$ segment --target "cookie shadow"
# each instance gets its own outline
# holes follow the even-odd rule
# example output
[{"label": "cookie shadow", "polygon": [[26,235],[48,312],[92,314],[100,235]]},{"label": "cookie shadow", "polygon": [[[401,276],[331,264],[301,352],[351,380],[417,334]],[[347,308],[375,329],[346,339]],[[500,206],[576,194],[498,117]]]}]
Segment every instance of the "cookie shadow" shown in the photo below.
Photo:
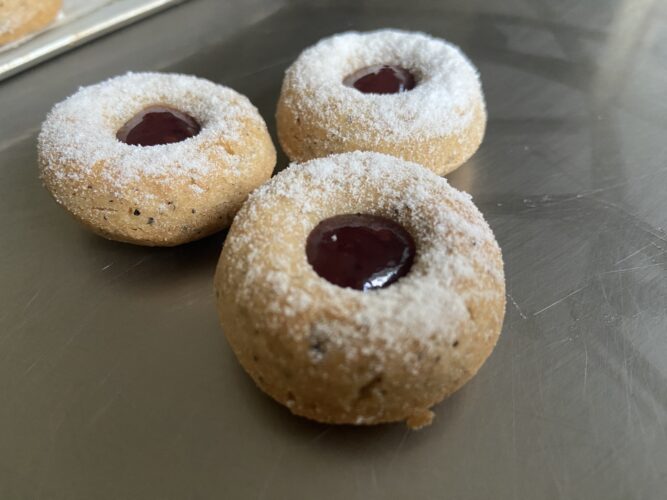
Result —
[{"label": "cookie shadow", "polygon": [[325,424],[292,414],[287,408],[262,392],[234,359],[234,366],[228,367],[228,375],[234,378],[235,396],[242,400],[243,407],[247,409],[248,419],[255,420],[255,425],[270,428],[298,447],[317,448],[322,452],[346,455],[352,457],[360,454],[380,456],[394,450],[399,446],[406,451],[412,448],[419,448],[427,441],[446,432],[449,424],[462,407],[465,396],[464,390],[460,390],[433,408],[436,416],[432,424],[419,430],[411,430],[402,422],[372,425]]},{"label": "cookie shadow", "polygon": [[193,283],[203,287],[203,282],[211,283],[228,230],[223,231],[193,242],[173,247],[146,247],[108,240],[88,232],[81,236],[82,244],[93,258],[88,261],[90,274],[99,279],[106,285],[121,286],[125,291],[143,293],[153,291],[163,291],[168,287],[178,288],[179,284],[183,286]]}]

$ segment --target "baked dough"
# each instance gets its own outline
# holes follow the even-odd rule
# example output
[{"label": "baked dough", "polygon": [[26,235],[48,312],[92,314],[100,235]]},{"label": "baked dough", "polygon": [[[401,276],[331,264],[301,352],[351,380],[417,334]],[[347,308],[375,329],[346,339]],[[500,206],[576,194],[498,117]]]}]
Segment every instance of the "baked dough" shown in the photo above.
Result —
[{"label": "baked dough", "polygon": [[[415,429],[431,422],[431,407],[469,381],[492,351],[500,333],[505,307],[503,263],[494,235],[468,195],[449,186],[446,180],[418,165],[378,153],[356,152],[325,157],[289,167],[251,194],[234,221],[226,239],[214,279],[222,329],[241,364],[262,390],[297,414],[325,423],[362,424],[403,421]],[[409,231],[416,245],[416,257],[408,274],[386,288],[365,291],[339,287],[320,277],[308,263],[305,248],[308,235],[319,222],[337,214],[369,214],[391,218]]]},{"label": "baked dough", "polygon": [[0,46],[17,40],[25,36],[40,30],[44,28],[54,20],[62,7],[62,0],[2,0],[0,3]]},{"label": "baked dough", "polygon": [[[278,137],[284,150],[291,160],[300,162],[334,153],[358,150],[382,152],[422,164],[440,175],[447,174],[461,165],[477,150],[483,139],[486,123],[485,103],[477,70],[456,46],[425,34],[393,30],[381,30],[367,33],[348,32],[327,38],[304,51],[286,72],[276,113]],[[413,89],[393,94],[367,94],[343,83],[345,79],[360,69],[378,65],[392,65],[409,70],[418,82]]]},{"label": "baked dough", "polygon": [[[80,90],[53,108],[43,125],[38,141],[41,177],[54,198],[77,219],[98,234],[109,239],[151,246],[172,246],[198,239],[227,227],[250,191],[269,179],[275,165],[275,150],[263,119],[247,98],[231,89],[193,76],[153,73],[130,73]],[[189,114],[202,126],[199,134],[179,142],[146,147],[126,144],[116,138],[117,131],[132,117],[146,108],[155,105],[167,106]]]}]

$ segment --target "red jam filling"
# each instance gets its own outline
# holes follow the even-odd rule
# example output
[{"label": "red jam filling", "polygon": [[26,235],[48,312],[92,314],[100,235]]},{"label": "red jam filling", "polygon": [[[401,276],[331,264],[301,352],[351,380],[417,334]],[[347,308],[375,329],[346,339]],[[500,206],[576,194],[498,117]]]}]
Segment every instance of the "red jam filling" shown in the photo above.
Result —
[{"label": "red jam filling", "polygon": [[416,81],[411,72],[401,67],[389,65],[380,65],[363,68],[347,76],[343,81],[345,85],[353,87],[364,93],[385,94],[391,94],[403,92],[413,89],[416,85]]},{"label": "red jam filling", "polygon": [[201,128],[198,122],[190,115],[169,107],[158,105],[154,105],[144,109],[132,118],[119,129],[116,135],[118,140],[130,145],[150,146],[180,142],[199,133]]},{"label": "red jam filling", "polygon": [[332,217],[324,220],[317,225],[308,236],[306,244],[306,254],[308,261],[318,275],[336,285],[364,291],[388,286],[407,274],[411,267],[415,256],[415,243],[410,234],[399,224],[385,217],[361,214],[346,214]]}]

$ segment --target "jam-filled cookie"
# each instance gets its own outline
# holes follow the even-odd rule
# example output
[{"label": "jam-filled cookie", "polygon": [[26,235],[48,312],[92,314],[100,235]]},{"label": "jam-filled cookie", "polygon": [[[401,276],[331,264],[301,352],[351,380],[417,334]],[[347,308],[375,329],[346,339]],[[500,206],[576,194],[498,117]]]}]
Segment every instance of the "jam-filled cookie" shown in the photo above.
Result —
[{"label": "jam-filled cookie", "polygon": [[228,226],[236,212],[251,191],[269,178],[275,165],[275,150],[262,117],[246,97],[229,88],[196,77],[176,74],[130,73],[80,90],[53,108],[43,125],[38,141],[41,177],[54,198],[76,218],[95,232],[109,239],[151,246],[171,246],[201,238]]},{"label": "jam-filled cookie", "polygon": [[445,41],[420,33],[391,30],[382,30],[368,33],[350,32],[327,38],[304,51],[286,72],[276,114],[279,140],[287,155],[294,161],[302,161],[335,153],[364,150],[386,153],[419,163],[442,175],[459,167],[477,150],[483,138],[486,124],[485,104],[477,70],[458,48]]},{"label": "jam-filled cookie", "polygon": [[431,423],[431,407],[471,379],[491,352],[501,331],[505,304],[503,262],[494,235],[469,196],[449,186],[446,180],[418,165],[383,154],[354,152],[326,157],[289,167],[251,194],[232,224],[219,261],[215,279],[218,308],[223,331],[243,367],[262,390],[297,414],[326,423],[374,424],[404,420],[413,429]]},{"label": "jam-filled cookie", "polygon": [[42,29],[51,23],[56,17],[62,6],[62,0],[2,0],[0,3],[0,46],[17,40]]}]

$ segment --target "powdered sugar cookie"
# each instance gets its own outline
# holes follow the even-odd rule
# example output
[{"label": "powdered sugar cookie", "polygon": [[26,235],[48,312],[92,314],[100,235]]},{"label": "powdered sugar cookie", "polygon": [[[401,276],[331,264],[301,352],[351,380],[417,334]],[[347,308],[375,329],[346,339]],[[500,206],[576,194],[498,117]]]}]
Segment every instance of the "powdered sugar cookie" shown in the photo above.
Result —
[{"label": "powdered sugar cookie", "polygon": [[38,141],[41,177],[54,198],[82,223],[106,238],[145,245],[171,246],[198,239],[226,227],[249,193],[269,178],[275,165],[275,150],[263,120],[249,100],[233,90],[193,76],[152,73],[131,73],[79,90],[76,94],[55,106],[44,123]]},{"label": "powdered sugar cookie", "polygon": [[420,166],[385,154],[356,152],[321,158],[290,167],[253,192],[238,214],[224,243],[215,278],[218,307],[223,330],[239,361],[261,389],[299,415],[327,423],[372,424],[405,420],[413,429],[428,424],[433,416],[429,408],[469,381],[492,351],[502,327],[505,301],[503,266],[500,250],[491,231],[469,196],[450,187],[446,180]]},{"label": "powdered sugar cookie", "polygon": [[301,161],[334,153],[358,150],[368,150],[386,153],[419,163],[442,175],[452,171],[466,161],[479,147],[485,131],[486,117],[484,98],[476,69],[457,47],[425,34],[392,30],[382,30],[368,33],[350,32],[327,38],[304,51],[286,72],[277,111],[278,137],[285,152],[292,160]]},{"label": "powdered sugar cookie", "polygon": [[36,32],[45,27],[53,21],[62,7],[62,0],[2,0],[0,3],[0,45],[15,41],[29,34]]}]

